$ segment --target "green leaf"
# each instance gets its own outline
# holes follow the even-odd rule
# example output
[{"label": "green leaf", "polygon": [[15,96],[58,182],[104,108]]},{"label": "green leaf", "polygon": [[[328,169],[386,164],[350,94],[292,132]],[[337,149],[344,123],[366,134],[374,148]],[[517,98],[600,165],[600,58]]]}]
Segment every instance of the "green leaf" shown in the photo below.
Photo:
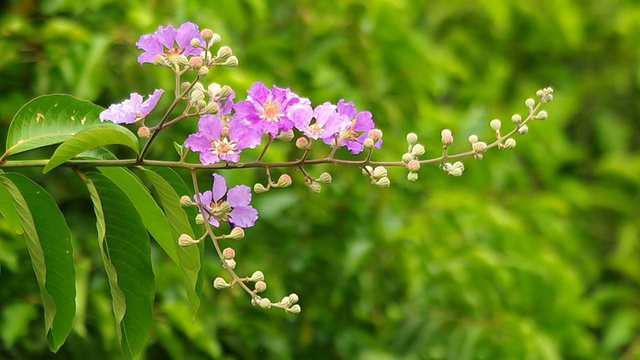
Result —
[{"label": "green leaf", "polygon": [[126,194],[115,184],[102,174],[96,173],[87,173],[85,181],[94,205],[97,222],[99,244],[112,295],[112,304],[116,321],[116,328],[124,356],[129,359],[137,358],[144,348],[152,320],[152,311],[155,289],[155,280],[151,265],[149,239],[141,218]]},{"label": "green leaf", "polygon": [[58,147],[49,161],[43,170],[44,174],[68,160],[86,151],[103,146],[110,145],[123,145],[133,149],[137,154],[138,150],[138,141],[135,135],[130,131],[123,127],[100,126],[90,129],[84,130],[78,133],[71,138],[67,140]]},{"label": "green leaf", "polygon": [[7,220],[11,228],[16,234],[16,235],[20,235],[24,233],[21,223],[20,217],[15,207],[13,198],[5,186],[0,186],[0,212]]},{"label": "green leaf", "polygon": [[179,260],[177,249],[178,246],[177,241],[178,237],[173,234],[170,224],[162,211],[147,189],[131,171],[127,169],[115,167],[99,167],[98,170],[126,193],[140,215],[145,227],[156,241],[175,263],[178,264]]},{"label": "green leaf", "polygon": [[56,352],[65,341],[72,328],[75,311],[75,271],[73,261],[73,251],[71,243],[71,235],[64,218],[54,201],[45,190],[23,175],[14,173],[0,174],[0,180],[4,185],[13,198],[16,211],[19,215],[28,249],[41,294],[43,302],[48,344],[52,351]]},{"label": "green leaf", "polygon": [[8,154],[15,154],[29,150],[63,142],[83,130],[89,129],[98,125],[103,126],[122,127],[114,124],[100,122],[99,114],[104,109],[88,101],[84,101],[68,95],[55,94],[38,97],[25,104],[15,115],[9,127],[6,146]]},{"label": "green leaf", "polygon": [[[180,197],[189,193],[183,182],[173,170],[166,168],[148,169],[144,168],[143,170],[148,179],[153,185],[158,195],[159,200],[171,225],[172,233],[176,239],[182,234],[187,234],[192,237],[195,237],[189,219],[195,219],[196,212],[186,213],[184,208],[180,205]],[[203,243],[196,246],[184,247],[177,246],[178,250],[180,268],[181,268],[184,280],[187,286],[187,294],[193,315],[196,313],[200,305],[200,296],[203,286],[203,276],[201,266],[201,258],[204,247]]]}]

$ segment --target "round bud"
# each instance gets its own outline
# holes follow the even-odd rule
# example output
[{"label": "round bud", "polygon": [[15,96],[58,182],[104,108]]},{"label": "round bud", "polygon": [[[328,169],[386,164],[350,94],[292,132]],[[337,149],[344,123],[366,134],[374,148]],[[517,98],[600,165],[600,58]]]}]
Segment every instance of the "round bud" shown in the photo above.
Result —
[{"label": "round bud", "polygon": [[541,110],[535,117],[535,119],[539,120],[543,120],[547,119],[548,115],[546,111],[545,110]]},{"label": "round bud", "polygon": [[226,267],[230,269],[235,269],[236,265],[236,261],[233,259],[227,259],[229,260],[224,260],[225,264]]},{"label": "round bud", "polygon": [[502,148],[507,149],[511,149],[515,147],[516,145],[516,140],[512,138],[508,138],[510,139],[505,140],[504,147]]},{"label": "round bud", "polygon": [[226,59],[232,55],[233,53],[230,47],[228,46],[223,46],[218,49],[216,57],[219,59]]},{"label": "round bud", "polygon": [[470,135],[468,139],[468,140],[472,145],[476,143],[477,141],[478,143],[478,139],[477,135]]},{"label": "round bud", "polygon": [[409,171],[413,172],[417,172],[420,168],[420,164],[418,160],[411,160],[406,166]]},{"label": "round bud", "polygon": [[301,312],[301,308],[300,305],[296,304],[292,306],[289,308],[284,309],[288,312],[295,314],[299,314]]},{"label": "round bud", "polygon": [[227,247],[222,251],[223,257],[225,260],[229,260],[234,258],[235,256],[235,251],[233,248]]},{"label": "round bud", "polygon": [[318,182],[314,181],[309,184],[308,185],[309,190],[313,193],[317,193],[316,194],[321,192],[321,184]]},{"label": "round bud", "polygon": [[290,306],[296,304],[299,300],[299,298],[297,294],[293,293],[287,297],[288,299],[288,306]]},{"label": "round bud", "polygon": [[266,291],[267,287],[267,284],[263,281],[257,281],[254,286],[254,288],[258,294],[259,293]]},{"label": "round bud", "polygon": [[218,290],[222,290],[230,287],[231,285],[224,280],[224,279],[220,277],[216,277],[214,280],[213,284],[214,288]]},{"label": "round bud", "polygon": [[498,119],[492,119],[490,123],[490,127],[495,131],[499,131],[501,127],[501,121]]},{"label": "round bud", "polygon": [[252,275],[248,280],[251,281],[255,282],[258,281],[263,281],[264,279],[264,274],[260,271],[255,271]]},{"label": "round bud", "polygon": [[418,173],[414,172],[409,172],[407,175],[407,180],[414,182],[418,180]]},{"label": "round bud", "polygon": [[536,92],[536,96],[541,99],[543,98],[544,94],[543,90],[539,89],[541,90],[537,90]]},{"label": "round bud", "polygon": [[180,235],[178,241],[180,246],[185,247],[187,247],[196,244],[200,242],[199,240],[195,240],[190,236],[188,234],[184,234],[184,233]]},{"label": "round bud", "polygon": [[239,240],[245,237],[245,232],[243,228],[237,226],[233,228],[229,234],[228,237],[235,240]]},{"label": "round bud", "polygon": [[523,125],[518,128],[518,132],[523,135],[527,133],[528,131],[528,127],[527,125]]},{"label": "round bud", "polygon": [[443,144],[444,145],[448,145],[452,144],[454,138],[453,138],[451,130],[447,129],[445,129],[441,131],[441,141]]},{"label": "round bud", "polygon": [[535,106],[535,100],[533,98],[529,98],[525,100],[525,103],[526,107],[531,109],[532,108]]},{"label": "round bud", "polygon": [[295,145],[298,149],[305,150],[309,149],[310,143],[309,145],[309,140],[305,137],[298,137],[300,138],[296,139]]},{"label": "round bud", "polygon": [[371,140],[375,142],[381,139],[383,135],[382,131],[378,129],[373,129],[369,131],[367,135]]},{"label": "round bud", "polygon": [[487,149],[487,145],[485,142],[481,142],[479,141],[473,144],[473,150],[477,153],[485,152]]},{"label": "round bud", "polygon": [[261,194],[267,192],[268,190],[265,186],[260,183],[256,183],[253,187],[253,191],[257,194]]},{"label": "round bud", "polygon": [[292,129],[284,132],[283,131],[279,132],[276,138],[282,141],[288,142],[292,140],[293,139],[295,135]]},{"label": "round bud", "polygon": [[403,162],[407,163],[415,158],[414,157],[411,153],[405,153],[404,155],[403,153],[402,160]]},{"label": "round bud", "polygon": [[408,133],[406,137],[406,140],[410,146],[413,145],[417,142],[418,138],[417,134],[413,133]]},{"label": "round bud", "polygon": [[213,35],[213,31],[211,29],[205,28],[200,33],[201,37],[206,41],[208,42],[212,39]]},{"label": "round bud", "polygon": [[367,176],[373,172],[373,170],[371,166],[365,166],[365,167],[361,169],[363,175],[366,176]]},{"label": "round bud", "polygon": [[198,75],[202,77],[206,77],[207,76],[209,72],[209,68],[206,66],[201,66],[198,70]]},{"label": "round bud", "polygon": [[387,178],[389,177],[382,177],[375,182],[375,185],[382,188],[386,188],[390,187],[390,180]]},{"label": "round bud", "polygon": [[387,177],[387,170],[385,167],[381,166],[377,166],[377,167],[373,169],[373,173],[372,174],[374,178],[378,178]]},{"label": "round bud", "polygon": [[412,148],[411,151],[411,155],[414,156],[414,157],[423,155],[425,153],[425,149],[423,145],[419,144],[415,144]]},{"label": "round bud", "polygon": [[370,149],[374,147],[375,143],[373,139],[369,138],[366,138],[363,142],[364,149],[365,148]]},{"label": "round bud", "polygon": [[201,43],[199,39],[197,38],[192,38],[190,42],[190,46],[196,48],[201,47]]},{"label": "round bud", "polygon": [[221,64],[224,66],[233,67],[237,67],[238,65],[238,60],[236,56],[230,56],[225,63]]},{"label": "round bud", "polygon": [[196,68],[196,69],[202,66],[203,65],[203,61],[202,58],[198,57],[191,57],[189,60],[189,66],[192,68]]},{"label": "round bud", "polygon": [[521,115],[517,114],[513,114],[511,118],[512,123],[517,124],[519,124],[522,120],[522,119]]},{"label": "round bud", "polygon": [[317,181],[324,184],[327,184],[331,183],[332,179],[331,175],[329,173],[325,172],[324,172],[320,174],[320,176],[315,180]]},{"label": "round bud", "polygon": [[205,220],[203,215],[200,213],[198,214],[197,214],[195,218],[195,222],[196,224],[200,225],[204,224]]},{"label": "round bud", "polygon": [[139,138],[148,138],[151,136],[151,132],[149,128],[146,126],[142,126],[137,130],[137,134]]},{"label": "round bud", "polygon": [[183,207],[191,206],[195,204],[194,203],[191,197],[185,195],[180,198],[180,205]]},{"label": "round bud", "polygon": [[265,298],[262,298],[258,300],[256,302],[258,306],[264,309],[270,309],[271,307],[271,303],[269,299]]},{"label": "round bud", "polygon": [[292,184],[292,180],[290,176],[287,174],[282,174],[278,179],[277,184],[276,182],[277,187],[287,187],[291,185]]}]

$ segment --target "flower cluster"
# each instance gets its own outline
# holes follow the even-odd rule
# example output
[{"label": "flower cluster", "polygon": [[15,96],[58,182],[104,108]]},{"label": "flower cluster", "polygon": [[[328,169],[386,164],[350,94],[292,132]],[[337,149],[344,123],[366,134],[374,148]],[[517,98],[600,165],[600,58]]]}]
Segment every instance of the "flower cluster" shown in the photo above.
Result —
[{"label": "flower cluster", "polygon": [[233,226],[237,226],[243,228],[252,227],[258,218],[258,213],[250,204],[252,196],[250,187],[243,185],[239,185],[232,188],[227,191],[226,180],[221,176],[217,174],[213,174],[214,179],[212,189],[194,196],[196,203],[199,204],[204,211],[206,220],[212,225],[216,227],[220,227],[220,221],[228,222]]}]

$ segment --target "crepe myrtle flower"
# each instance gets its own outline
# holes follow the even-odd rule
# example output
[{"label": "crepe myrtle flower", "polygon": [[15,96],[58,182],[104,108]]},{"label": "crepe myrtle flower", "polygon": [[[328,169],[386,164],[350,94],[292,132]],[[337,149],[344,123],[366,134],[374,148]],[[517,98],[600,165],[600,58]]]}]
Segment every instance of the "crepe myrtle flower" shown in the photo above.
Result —
[{"label": "crepe myrtle flower", "polygon": [[198,39],[200,43],[204,43],[197,25],[190,22],[185,22],[177,30],[172,24],[166,27],[160,26],[154,33],[142,35],[135,45],[140,49],[145,51],[138,57],[139,64],[150,63],[155,63],[158,57],[165,60],[165,63],[169,64],[167,58],[179,55],[187,56],[194,55],[201,55],[202,49],[191,46],[192,39]]},{"label": "crepe myrtle flower", "polygon": [[339,132],[342,126],[350,121],[346,115],[338,114],[336,106],[328,102],[317,106],[312,110],[307,99],[301,99],[301,101],[289,108],[288,114],[294,123],[295,127],[303,133],[309,138],[313,139],[324,138],[330,138]]},{"label": "crepe myrtle flower", "polygon": [[153,94],[149,95],[148,99],[144,101],[142,96],[136,93],[132,93],[129,99],[125,100],[121,103],[112,105],[108,108],[100,113],[99,117],[101,121],[111,121],[120,124],[131,124],[146,117],[155,107],[164,90],[160,89],[156,89]]},{"label": "crepe myrtle flower", "polygon": [[[363,143],[367,139],[369,131],[374,129],[375,125],[372,119],[372,114],[368,111],[364,111],[358,112],[355,108],[352,102],[346,102],[342,98],[337,104],[337,110],[339,114],[346,116],[347,121],[343,122],[338,140],[339,146],[346,146],[352,154],[357,154],[363,151],[364,147]],[[327,144],[331,144],[335,141],[335,137],[328,137],[323,139]],[[382,139],[378,139],[374,144],[375,148],[380,148],[382,144]]]},{"label": "crepe myrtle flower", "polygon": [[[213,185],[212,190],[199,194],[200,203],[205,212],[204,216],[212,226],[219,227],[221,221],[228,222],[233,226],[237,226],[243,228],[252,227],[258,218],[258,211],[250,205],[251,197],[251,189],[245,185],[239,185],[232,188],[227,191],[226,181],[223,177],[217,174],[213,174]],[[194,197],[197,202],[199,197]]]},{"label": "crepe myrtle flower", "polygon": [[285,132],[291,130],[294,126],[293,122],[288,113],[288,108],[300,102],[300,97],[294,93],[288,88],[280,88],[274,85],[271,90],[260,82],[255,82],[248,91],[248,95],[247,100],[236,102],[234,118],[245,120],[262,132],[270,135],[274,137],[281,131]]}]

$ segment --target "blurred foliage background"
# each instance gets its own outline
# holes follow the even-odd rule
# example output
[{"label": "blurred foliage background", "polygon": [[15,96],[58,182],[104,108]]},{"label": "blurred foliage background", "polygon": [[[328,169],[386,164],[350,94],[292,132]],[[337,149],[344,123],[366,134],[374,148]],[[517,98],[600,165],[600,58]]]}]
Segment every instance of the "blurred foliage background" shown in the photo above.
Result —
[{"label": "blurred foliage background", "polygon": [[[156,87],[171,87],[172,79],[167,70],[138,65],[135,43],[141,34],[153,32],[157,26],[191,21],[219,33],[241,61],[238,69],[219,68],[207,79],[232,86],[240,99],[255,80],[288,88],[317,104],[342,98],[354,101],[359,110],[370,110],[385,135],[383,150],[373,157],[378,160],[397,160],[405,150],[405,133],[415,131],[431,157],[440,154],[440,129],[450,128],[456,138],[452,150],[467,151],[470,133],[490,141],[489,120],[500,117],[506,127],[512,113],[526,113],[523,101],[541,87],[553,86],[556,99],[546,107],[551,119],[534,123],[513,151],[490,151],[482,161],[466,160],[466,172],[460,179],[447,176],[435,166],[422,167],[418,183],[407,183],[404,169],[391,170],[392,189],[372,188],[356,168],[328,166],[312,168],[312,172],[331,171],[335,181],[314,196],[300,182],[303,176],[293,171],[294,187],[253,197],[262,218],[242,242],[234,242],[240,273],[265,272],[269,288],[265,294],[275,300],[293,291],[300,295],[303,312],[298,316],[253,308],[240,289],[219,292],[207,285],[199,314],[192,320],[177,269],[159,252],[154,262],[158,291],[146,357],[192,359],[640,359],[640,82],[640,6],[636,0],[600,1],[559,0],[536,2],[509,0],[449,1],[385,0],[297,1],[237,0],[216,1],[12,0],[0,4],[0,119],[3,137],[14,113],[31,98],[47,93],[68,93],[104,106],[124,100],[133,91],[148,95]],[[78,280],[78,317],[73,333],[58,354],[50,354],[46,346],[40,297],[25,244],[0,220],[0,358],[119,358],[107,283],[96,246],[94,220],[86,191],[71,171],[63,168],[43,178],[37,169],[23,170],[44,185],[59,203],[73,232]],[[265,179],[260,171],[224,171],[229,184],[250,184]],[[171,158],[173,137],[164,135],[153,156]],[[223,273],[211,252],[206,266],[208,281]],[[270,159],[293,157],[297,153],[284,146],[269,153]],[[194,123],[181,126],[176,140],[195,130]],[[203,174],[203,187],[210,186],[209,174]]]}]

